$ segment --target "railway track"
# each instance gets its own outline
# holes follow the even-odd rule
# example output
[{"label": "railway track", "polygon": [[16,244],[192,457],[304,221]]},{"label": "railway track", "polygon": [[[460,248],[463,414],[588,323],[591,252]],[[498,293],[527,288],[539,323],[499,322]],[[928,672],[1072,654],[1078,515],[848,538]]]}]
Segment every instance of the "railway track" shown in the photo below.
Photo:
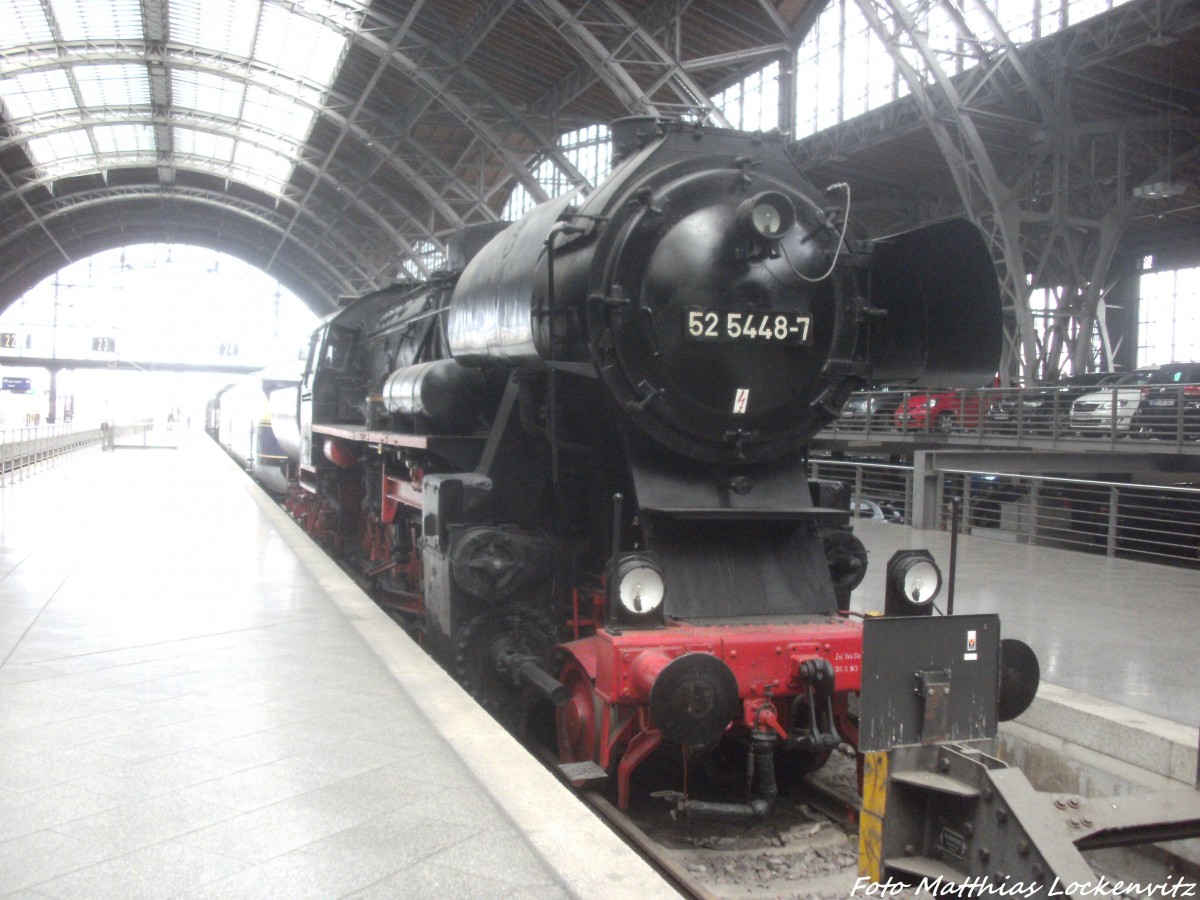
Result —
[{"label": "railway track", "polygon": [[774,814],[761,820],[728,822],[694,818],[682,822],[672,817],[668,804],[650,799],[622,813],[598,790],[583,791],[581,797],[635,848],[685,897],[709,900],[728,898],[804,898],[808,900],[840,900],[850,895],[857,873],[857,798],[846,786],[854,783],[853,759],[835,757],[828,768],[797,787],[793,797],[781,797]]},{"label": "railway track", "polygon": [[[579,790],[580,797],[651,864],[684,897],[706,900],[773,898],[777,900],[841,900],[849,896],[857,875],[857,832],[859,805],[854,756],[835,753],[826,765],[780,796],[774,813],[760,820],[723,821],[693,817],[683,822],[673,817],[669,803],[639,791],[632,810],[623,813],[598,789]],[[549,769],[559,774],[557,753],[535,740],[525,746]],[[335,555],[330,556],[369,595],[373,594],[371,580]],[[387,606],[382,606],[400,628],[405,627]]]},{"label": "railway track", "polygon": [[[683,897],[708,900],[772,898],[776,900],[841,900],[849,896],[857,877],[859,796],[853,755],[834,754],[828,763],[780,797],[774,813],[760,820],[721,821],[694,817],[683,822],[672,816],[670,804],[645,792],[636,792],[634,807],[627,813],[617,808],[600,789],[578,790],[579,796],[661,874]],[[559,775],[557,752],[534,739],[525,747],[549,769]],[[369,595],[373,594],[370,580],[338,557],[330,556]]]}]

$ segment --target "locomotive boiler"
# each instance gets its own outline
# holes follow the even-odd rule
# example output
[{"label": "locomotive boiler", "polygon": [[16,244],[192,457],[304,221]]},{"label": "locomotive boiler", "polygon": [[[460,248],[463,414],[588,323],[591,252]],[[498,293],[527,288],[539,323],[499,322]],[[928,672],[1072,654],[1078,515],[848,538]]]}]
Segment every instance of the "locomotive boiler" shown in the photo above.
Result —
[{"label": "locomotive boiler", "polygon": [[771,804],[777,765],[812,768],[857,732],[852,697],[860,689],[861,627],[843,611],[867,559],[849,530],[845,487],[807,479],[807,441],[837,414],[849,391],[867,382],[972,388],[991,382],[1001,350],[1000,304],[994,267],[975,227],[955,220],[877,241],[851,238],[852,188],[840,183],[818,190],[797,173],[782,136],[738,133],[691,124],[632,118],[613,125],[615,169],[594,191],[545,202],[514,224],[461,234],[446,272],[364,296],[330,316],[314,334],[300,391],[282,398],[296,413],[274,417],[299,423],[299,478],[288,505],[308,530],[368,578],[377,597],[485,706],[518,728],[531,710],[552,707],[560,756],[578,779],[600,771],[616,777],[621,806],[628,802],[631,773],[659,748],[702,760],[729,746],[744,754],[757,781],[756,812]]}]

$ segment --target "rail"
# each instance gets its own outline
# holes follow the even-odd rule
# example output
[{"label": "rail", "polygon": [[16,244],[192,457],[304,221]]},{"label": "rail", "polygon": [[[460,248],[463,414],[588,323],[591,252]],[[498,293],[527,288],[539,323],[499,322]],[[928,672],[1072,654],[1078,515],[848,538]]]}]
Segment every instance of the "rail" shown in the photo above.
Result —
[{"label": "rail", "polygon": [[1067,386],[946,391],[919,390],[856,392],[844,406],[841,416],[821,433],[821,437],[907,441],[952,437],[955,444],[998,446],[1047,446],[1094,449],[1108,445],[1132,451],[1146,448],[1142,440],[1155,440],[1159,450],[1165,445],[1200,454],[1200,385],[1155,386],[1152,395],[1146,387],[1116,385],[1099,387]]},{"label": "rail", "polygon": [[[5,429],[0,429],[0,488],[26,478],[65,456],[102,445],[109,430],[100,428],[79,428],[73,423],[61,423]],[[115,439],[127,439],[144,432],[144,425],[113,426],[111,433]]]},{"label": "rail", "polygon": [[809,473],[814,477],[842,480],[852,487],[855,516],[941,529],[950,529],[952,502],[961,502],[960,532],[977,536],[1151,562],[1192,565],[1200,564],[1200,487],[1162,486],[1070,478],[940,468],[931,474],[936,485],[932,514],[914,520],[914,484],[925,478],[911,467],[844,460],[812,459]]}]

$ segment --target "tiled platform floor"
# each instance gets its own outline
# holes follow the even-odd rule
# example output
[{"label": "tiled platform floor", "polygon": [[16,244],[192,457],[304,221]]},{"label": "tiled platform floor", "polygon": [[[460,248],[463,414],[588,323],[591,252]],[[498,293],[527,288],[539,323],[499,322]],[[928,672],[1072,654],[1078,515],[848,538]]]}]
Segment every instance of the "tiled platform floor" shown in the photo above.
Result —
[{"label": "tiled platform floor", "polygon": [[[176,450],[93,451],[0,492],[0,897],[218,898],[674,896],[663,883],[542,769],[513,755],[509,737],[462,702],[462,694],[289,523],[198,433]],[[482,781],[496,787],[498,801],[481,788]],[[445,736],[429,726],[431,710]]]},{"label": "tiled platform floor", "polygon": [[[1037,652],[1044,681],[1190,726],[1200,725],[1200,655],[1197,651],[1200,609],[1200,570],[1007,542],[984,536],[960,537],[955,613],[1000,613],[1003,635],[1023,639]],[[950,565],[950,535],[946,532],[925,532],[898,525],[858,520],[854,528],[868,549],[868,574],[854,595],[854,609],[882,609],[886,563],[897,549],[928,548],[946,573]],[[944,596],[934,602],[944,610]]]}]

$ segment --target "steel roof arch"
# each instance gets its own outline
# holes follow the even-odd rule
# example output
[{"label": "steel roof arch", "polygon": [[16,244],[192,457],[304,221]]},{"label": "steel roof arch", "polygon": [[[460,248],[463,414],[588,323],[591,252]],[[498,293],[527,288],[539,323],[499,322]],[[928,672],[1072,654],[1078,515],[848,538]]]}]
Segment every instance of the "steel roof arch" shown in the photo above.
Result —
[{"label": "steel roof arch", "polygon": [[[389,222],[377,207],[358,199],[358,192],[351,194],[345,184],[332,175],[320,173],[335,191],[350,196],[357,209],[395,240],[404,252],[416,255],[412,243]],[[93,112],[93,108],[76,108],[75,110],[55,112],[63,118],[62,125],[22,134],[10,142],[12,146],[18,146],[33,138],[110,124],[109,120],[97,117],[94,121],[72,120],[71,115],[87,116]],[[150,164],[148,160],[124,161],[119,167],[97,163],[53,176],[44,175],[31,178],[19,187],[17,193],[28,193],[40,187],[48,188],[59,179],[100,173],[130,166],[143,167]],[[186,158],[194,164],[185,168],[221,177],[225,176],[225,169],[252,172],[250,168],[234,162],[175,151],[174,159]],[[233,122],[232,118],[203,113],[195,119],[178,122],[169,119],[167,123],[176,127],[221,136],[228,134],[218,126],[224,121]],[[266,150],[291,162],[316,176],[319,168],[309,160],[284,153],[277,145],[242,137],[243,141]],[[133,123],[152,124],[156,122],[153,110],[148,104],[125,108],[125,117],[115,120],[124,124]],[[416,216],[393,197],[380,195],[378,200],[392,205],[410,221],[416,221]],[[262,127],[251,130],[274,138],[280,134]],[[210,169],[202,163],[206,158],[216,164]],[[16,126],[30,120],[12,120]],[[256,187],[248,180],[243,183],[250,188]],[[177,108],[186,113],[191,108]],[[27,171],[36,172],[32,164]],[[82,155],[77,159],[86,159],[88,155]]]},{"label": "steel roof arch", "polygon": [[[395,168],[398,174],[411,181],[426,198],[453,225],[463,225],[459,216],[430,185],[394,154],[381,152],[381,142],[364,127],[351,122],[324,103],[310,103],[304,99],[287,95],[281,90],[276,92],[328,120],[336,127],[354,134],[365,148]],[[44,55],[17,70],[23,72],[61,69],[77,64],[93,65],[99,62],[110,64],[146,63],[145,48],[139,48],[131,42],[121,42],[120,48],[99,46],[96,42],[72,42],[63,44],[63,48],[87,50],[89,55],[79,57],[77,63],[70,57]],[[188,69],[228,78],[244,86],[265,87],[249,74],[260,68],[252,58],[205,51],[204,48],[176,45],[186,50],[191,57]],[[353,99],[332,89],[310,84],[306,86],[312,93],[333,98],[346,105],[353,104]],[[433,155],[410,138],[403,142],[413,144],[418,153]],[[469,198],[474,192],[459,178],[461,192]],[[13,124],[39,118],[35,116],[9,120]],[[66,110],[55,110],[47,115],[58,115]],[[437,235],[429,234],[430,239],[437,241]],[[0,145],[9,143],[7,138]]]},{"label": "steel roof arch", "polygon": [[[265,268],[270,252],[255,250],[255,242],[246,239],[267,230],[282,234],[285,225],[282,220],[274,222],[265,213],[271,206],[240,201],[219,192],[180,187],[167,197],[148,186],[102,188],[73,195],[72,200],[44,213],[43,221],[66,220],[77,234],[72,249],[84,248],[86,255],[130,243],[164,242],[164,233],[171,238],[168,242],[197,243],[229,254]],[[338,275],[339,269],[327,266],[318,267],[327,276],[323,281],[306,273],[301,252],[279,263],[272,274],[300,296],[328,298],[313,311],[319,314],[334,309],[336,296],[357,291],[359,286],[351,279]],[[24,292],[61,267],[63,260],[55,247],[44,245],[41,253],[23,254],[26,260],[21,266],[6,266],[0,278],[0,295],[13,295],[14,282]],[[164,230],[163,221],[143,215],[115,230],[101,222],[95,236],[89,231],[87,214],[95,210],[106,212],[132,203],[159,204],[167,201],[189,215],[173,218],[170,230]],[[30,234],[40,229],[40,222],[30,222],[0,242],[0,259],[11,246],[28,247],[36,245]],[[234,216],[249,227],[222,239],[222,227],[230,224],[219,216],[189,214],[201,209]],[[305,235],[313,244],[296,243],[297,250],[320,243],[321,237],[305,228]],[[346,268],[357,268],[347,247],[339,251]],[[212,235],[203,241],[197,235]]]}]

